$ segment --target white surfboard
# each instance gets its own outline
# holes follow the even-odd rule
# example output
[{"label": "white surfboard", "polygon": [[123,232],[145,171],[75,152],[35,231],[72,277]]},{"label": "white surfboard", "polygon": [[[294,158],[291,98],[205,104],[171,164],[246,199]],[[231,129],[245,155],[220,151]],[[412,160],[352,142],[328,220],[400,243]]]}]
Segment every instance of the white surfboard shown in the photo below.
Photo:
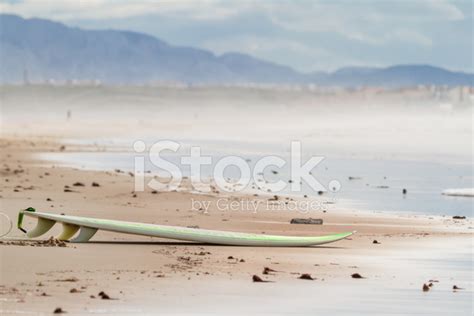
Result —
[{"label": "white surfboard", "polygon": [[[51,229],[56,222],[62,223],[63,227],[63,231],[57,238],[61,240],[71,240],[73,242],[86,242],[90,240],[99,229],[114,232],[189,241],[213,244],[243,246],[262,246],[295,247],[318,245],[334,242],[351,236],[354,232],[341,233],[322,236],[289,236],[271,235],[224,231],[161,225],[93,218],[53,214],[49,213],[36,212],[33,208],[20,211],[18,221],[18,228],[27,233],[27,237],[34,238],[44,234]],[[22,227],[22,221],[24,215],[37,218],[38,222],[36,226],[33,230],[26,232]],[[71,239],[78,232],[77,237]]]},{"label": "white surfboard", "polygon": [[442,192],[443,195],[454,196],[473,197],[474,197],[474,188],[461,188],[457,189],[447,189]]}]

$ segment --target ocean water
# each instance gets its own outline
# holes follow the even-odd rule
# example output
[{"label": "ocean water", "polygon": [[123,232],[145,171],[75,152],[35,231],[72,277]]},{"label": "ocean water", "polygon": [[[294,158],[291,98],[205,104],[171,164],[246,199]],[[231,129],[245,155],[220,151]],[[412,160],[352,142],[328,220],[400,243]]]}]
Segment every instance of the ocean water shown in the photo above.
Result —
[{"label": "ocean water", "polygon": [[[302,158],[303,164],[311,155],[325,157],[312,171],[312,174],[322,186],[326,188],[321,196],[304,182],[300,191],[291,191],[289,184],[283,191],[270,193],[297,196],[319,196],[331,202],[330,208],[335,209],[341,208],[374,211],[415,213],[452,216],[457,215],[473,217],[474,197],[457,197],[442,195],[443,190],[451,188],[464,188],[473,187],[473,163],[447,160],[443,161],[431,161],[422,158],[410,159],[396,157],[392,158],[372,156],[348,157],[338,154],[320,155],[314,146],[304,146]],[[201,174],[204,181],[213,177],[213,166],[225,156],[233,155],[243,158],[252,170],[257,161],[266,155],[277,155],[287,162],[282,168],[270,167],[265,169],[264,176],[266,181],[273,182],[280,180],[287,182],[290,178],[290,163],[289,146],[272,146],[238,142],[181,141],[182,147],[175,153],[164,151],[162,157],[180,167],[183,176],[190,176],[189,166],[181,165],[181,157],[189,155],[191,145],[201,147],[201,155],[210,157],[213,163],[209,166],[203,166]],[[95,170],[109,170],[120,169],[126,171],[134,171],[135,156],[145,157],[145,170],[164,175],[169,174],[153,165],[146,154],[133,152],[133,141],[122,141],[120,143],[121,148],[129,148],[129,151],[109,152],[61,152],[40,154],[41,158],[56,164]],[[255,182],[251,178],[249,184],[245,189],[254,192],[268,193],[263,182]],[[224,171],[224,178],[236,179],[240,178],[240,170],[231,166]],[[117,141],[108,141],[103,140],[101,146],[117,145]],[[338,185],[335,192],[331,187],[335,180]],[[91,141],[81,141],[85,143],[91,143]],[[262,190],[254,190],[258,186]]]}]

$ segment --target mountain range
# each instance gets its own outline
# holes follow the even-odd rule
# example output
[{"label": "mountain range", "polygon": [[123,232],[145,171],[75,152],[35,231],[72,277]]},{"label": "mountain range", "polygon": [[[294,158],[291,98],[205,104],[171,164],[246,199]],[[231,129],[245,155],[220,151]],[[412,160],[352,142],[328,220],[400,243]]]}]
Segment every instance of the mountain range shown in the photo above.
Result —
[{"label": "mountain range", "polygon": [[450,71],[429,65],[397,65],[385,68],[353,67],[344,68],[330,73],[324,72],[302,73],[286,66],[280,65],[240,53],[227,53],[220,55],[198,48],[174,46],[152,36],[135,32],[116,30],[85,30],[49,20],[35,18],[25,19],[19,16],[7,14],[0,14],[0,83],[42,82],[53,79],[57,81],[76,80],[97,80],[110,84],[139,84],[157,82],[178,82],[188,84],[227,84],[250,83],[279,84],[307,84],[311,83],[323,86],[357,87],[362,86],[398,87],[418,85],[473,85],[474,74]]}]

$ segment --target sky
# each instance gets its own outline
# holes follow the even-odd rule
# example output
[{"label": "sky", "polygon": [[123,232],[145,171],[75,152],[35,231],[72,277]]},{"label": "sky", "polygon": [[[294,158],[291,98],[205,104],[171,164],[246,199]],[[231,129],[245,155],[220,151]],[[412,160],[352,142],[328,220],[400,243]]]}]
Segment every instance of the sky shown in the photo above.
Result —
[{"label": "sky", "polygon": [[152,0],[0,0],[0,12],[17,14],[26,17],[41,17],[88,29],[114,29],[131,30],[150,34],[174,45],[199,47],[220,54],[227,52],[240,52],[281,64],[290,66],[302,72],[329,71],[348,66],[371,66],[382,67],[398,64],[429,64],[453,70],[473,72],[473,0],[452,1],[444,0],[277,0]]}]

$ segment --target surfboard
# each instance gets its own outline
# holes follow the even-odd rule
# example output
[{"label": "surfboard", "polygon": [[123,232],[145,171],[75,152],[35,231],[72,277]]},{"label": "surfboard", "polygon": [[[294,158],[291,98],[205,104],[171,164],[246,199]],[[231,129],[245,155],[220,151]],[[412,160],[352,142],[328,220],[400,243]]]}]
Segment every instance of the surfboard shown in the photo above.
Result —
[{"label": "surfboard", "polygon": [[[69,240],[72,242],[86,242],[90,240],[98,230],[163,238],[203,243],[239,246],[292,247],[298,247],[318,245],[334,242],[351,236],[354,232],[349,232],[320,236],[294,236],[272,235],[237,232],[204,229],[162,225],[85,217],[62,215],[49,213],[37,212],[32,208],[20,211],[18,219],[18,228],[26,233],[28,237],[33,238],[38,237],[44,234],[52,228],[56,222],[62,223],[63,227],[63,231],[57,238],[60,240]],[[38,220],[36,227],[28,232],[22,227],[22,223],[24,215],[39,219]],[[71,238],[79,232],[75,238]]]},{"label": "surfboard", "polygon": [[474,188],[463,188],[459,189],[447,189],[442,192],[443,195],[452,196],[472,197],[474,197]]}]

